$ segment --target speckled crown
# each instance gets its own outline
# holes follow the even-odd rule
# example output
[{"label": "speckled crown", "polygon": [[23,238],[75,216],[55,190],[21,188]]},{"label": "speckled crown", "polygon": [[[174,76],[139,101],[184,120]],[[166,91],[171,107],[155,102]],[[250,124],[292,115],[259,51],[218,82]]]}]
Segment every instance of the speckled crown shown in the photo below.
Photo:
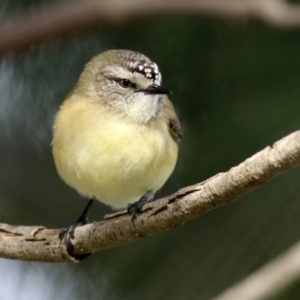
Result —
[{"label": "speckled crown", "polygon": [[134,73],[135,72],[144,75],[147,79],[152,79],[154,84],[160,85],[161,83],[161,74],[156,63],[152,62],[149,58],[142,54],[137,52],[125,50],[124,50],[120,52],[121,58],[124,64],[124,66]]}]

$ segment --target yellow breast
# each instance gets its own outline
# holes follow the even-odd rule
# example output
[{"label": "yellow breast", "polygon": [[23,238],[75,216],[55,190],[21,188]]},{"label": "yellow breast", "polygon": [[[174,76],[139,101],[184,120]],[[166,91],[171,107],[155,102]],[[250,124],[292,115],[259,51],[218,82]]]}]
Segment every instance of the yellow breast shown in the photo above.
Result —
[{"label": "yellow breast", "polygon": [[105,106],[85,101],[80,101],[79,96],[72,96],[73,99],[67,100],[62,106],[56,118],[54,127],[53,154],[58,172],[65,182],[87,197],[93,197],[115,208],[120,208],[139,200],[147,191],[160,189],[172,172],[176,164],[178,147],[170,135],[167,122],[162,118],[146,125],[137,124],[129,121],[118,113],[110,110]]}]

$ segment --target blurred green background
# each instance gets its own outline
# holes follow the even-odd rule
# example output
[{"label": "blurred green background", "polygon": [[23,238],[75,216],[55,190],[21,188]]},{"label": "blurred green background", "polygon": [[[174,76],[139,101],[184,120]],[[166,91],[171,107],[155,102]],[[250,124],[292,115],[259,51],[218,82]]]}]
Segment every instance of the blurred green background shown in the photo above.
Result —
[{"label": "blurred green background", "polygon": [[[258,23],[222,21],[181,15],[171,16],[164,15],[117,28],[99,27],[74,33],[31,48],[21,53],[5,55],[0,62],[0,221],[14,224],[62,227],[74,221],[87,202],[62,182],[56,172],[50,150],[53,117],[62,100],[75,83],[84,65],[94,55],[106,49],[121,48],[142,52],[158,64],[163,75],[164,84],[173,90],[172,99],[182,122],[184,133],[178,165],[174,173],[157,197],[170,194],[185,186],[199,182],[236,165],[263,148],[299,128],[300,94],[300,40],[298,31],[273,29]],[[151,236],[133,243],[99,252],[82,264],[43,264],[0,260],[0,300],[16,299],[141,299],[206,300],[245,277],[284,251],[298,240],[300,220],[299,183],[300,169],[294,169],[243,197],[234,203],[213,211],[176,229]],[[4,1],[0,2],[0,22],[4,23],[15,15],[52,1]],[[299,283],[272,299],[300,299]],[[104,214],[112,211],[98,202],[90,213],[90,220],[101,220]]]}]

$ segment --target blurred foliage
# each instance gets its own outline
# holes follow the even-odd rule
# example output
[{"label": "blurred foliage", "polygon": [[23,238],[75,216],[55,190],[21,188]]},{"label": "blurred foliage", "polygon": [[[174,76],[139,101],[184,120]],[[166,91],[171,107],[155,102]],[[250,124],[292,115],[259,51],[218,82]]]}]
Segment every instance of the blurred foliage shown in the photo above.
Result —
[{"label": "blurred foliage", "polygon": [[[142,52],[158,63],[163,75],[164,84],[173,90],[172,99],[183,123],[184,135],[177,169],[158,196],[168,195],[184,186],[199,182],[215,174],[229,169],[268,145],[299,128],[300,92],[300,40],[298,31],[276,30],[257,23],[235,23],[180,15],[158,17],[119,28],[97,28],[83,31],[33,47],[22,53],[6,55],[0,63],[0,214],[1,222],[61,227],[73,221],[86,202],[59,179],[52,161],[50,145],[53,116],[59,105],[77,79],[84,65],[93,55],[110,48],[125,48]],[[299,185],[300,169],[295,169],[241,198],[235,203],[214,211],[177,229],[148,237],[142,240],[98,253],[84,263],[77,265],[55,265],[51,269],[42,264],[26,264],[18,269],[18,276],[24,276],[33,265],[41,272],[52,278],[53,299],[70,299],[67,292],[60,298],[55,291],[59,276],[51,276],[58,273],[73,284],[59,285],[61,290],[75,289],[73,299],[94,299],[90,292],[83,293],[86,286],[101,286],[102,292],[98,299],[171,299],[175,300],[208,299],[240,280],[278,255],[298,240],[298,230],[300,223]],[[12,0],[0,2],[0,22],[37,5],[45,5],[48,1],[29,1]],[[288,291],[271,299],[300,299],[299,281]],[[91,213],[91,220],[100,220],[110,209],[99,203]],[[23,289],[26,299],[34,299],[32,291],[25,284],[21,287],[16,284],[15,289]],[[78,275],[82,278],[78,284],[74,284]],[[11,268],[16,268],[16,263],[11,263]],[[1,286],[2,293],[6,285]]]}]

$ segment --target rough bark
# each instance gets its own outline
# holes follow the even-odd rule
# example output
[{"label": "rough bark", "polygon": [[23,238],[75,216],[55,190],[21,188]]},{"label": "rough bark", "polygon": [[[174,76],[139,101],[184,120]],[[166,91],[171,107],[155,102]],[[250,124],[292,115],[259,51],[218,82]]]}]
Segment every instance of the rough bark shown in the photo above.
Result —
[{"label": "rough bark", "polygon": [[[110,216],[105,220],[80,227],[76,229],[72,242],[74,255],[79,256],[133,241],[151,234],[173,228],[202,215],[210,210],[231,202],[262,184],[267,182],[276,176],[300,164],[300,131],[297,131],[276,142],[272,147],[267,147],[227,172],[219,174],[203,182],[181,189],[172,195],[145,205],[142,212],[133,223],[130,216],[124,211]],[[74,257],[68,255],[65,244],[60,241],[58,235],[60,229],[49,229],[39,226],[28,227],[20,226],[12,226],[5,224],[0,224],[0,257],[25,260],[51,262],[76,261]]]}]

